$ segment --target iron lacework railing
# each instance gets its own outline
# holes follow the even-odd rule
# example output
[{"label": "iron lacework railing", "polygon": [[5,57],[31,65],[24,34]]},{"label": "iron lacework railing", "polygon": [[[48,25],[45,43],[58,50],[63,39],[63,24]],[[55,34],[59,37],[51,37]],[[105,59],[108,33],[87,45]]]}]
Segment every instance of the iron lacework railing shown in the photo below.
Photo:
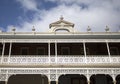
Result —
[{"label": "iron lacework railing", "polygon": [[41,65],[46,64],[48,65],[49,64],[67,65],[74,65],[89,64],[87,63],[92,64],[104,64],[113,63],[111,64],[115,63],[120,64],[120,56],[118,55],[109,57],[108,55],[103,55],[93,56],[95,55],[91,56],[86,56],[86,57],[83,55],[84,56],[80,55],[71,55],[73,56],[69,55],[65,55],[51,56],[47,56],[49,55],[44,56],[40,55],[42,56],[34,55],[11,55],[10,57],[8,56],[0,57],[1,64],[14,64],[18,65],[16,64],[21,65],[32,65],[30,64],[36,65],[43,64]]}]

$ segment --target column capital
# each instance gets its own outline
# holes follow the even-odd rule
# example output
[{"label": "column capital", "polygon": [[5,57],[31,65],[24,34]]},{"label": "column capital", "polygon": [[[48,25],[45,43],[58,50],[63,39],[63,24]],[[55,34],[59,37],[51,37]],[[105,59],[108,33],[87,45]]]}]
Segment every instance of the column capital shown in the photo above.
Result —
[{"label": "column capital", "polygon": [[86,43],[86,41],[84,40],[81,42]]}]

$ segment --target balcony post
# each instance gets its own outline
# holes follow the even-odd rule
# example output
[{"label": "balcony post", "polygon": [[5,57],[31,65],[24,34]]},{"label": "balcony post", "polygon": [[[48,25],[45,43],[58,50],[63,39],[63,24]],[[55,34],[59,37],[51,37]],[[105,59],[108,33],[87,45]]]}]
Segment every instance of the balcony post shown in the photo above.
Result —
[{"label": "balcony post", "polygon": [[48,42],[48,51],[49,61],[49,65],[51,63],[50,60],[50,42]]},{"label": "balcony post", "polygon": [[110,50],[108,42],[106,42],[107,48],[108,53],[110,61],[111,63],[111,57]]},{"label": "balcony post", "polygon": [[5,43],[3,41],[3,45],[2,52],[1,63],[3,62],[4,55],[5,47]]},{"label": "balcony post", "polygon": [[83,46],[85,59],[85,63],[87,63],[86,56],[86,47],[85,42],[83,42]]},{"label": "balcony post", "polygon": [[57,64],[57,42],[55,42],[55,61]]},{"label": "balcony post", "polygon": [[9,51],[8,64],[10,61],[11,52],[12,46],[12,42],[10,42]]}]

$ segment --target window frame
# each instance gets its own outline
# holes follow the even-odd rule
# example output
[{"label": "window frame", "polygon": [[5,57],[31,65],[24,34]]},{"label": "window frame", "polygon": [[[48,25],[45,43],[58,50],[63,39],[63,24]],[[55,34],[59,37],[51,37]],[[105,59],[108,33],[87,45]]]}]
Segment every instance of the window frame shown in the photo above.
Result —
[{"label": "window frame", "polygon": [[[70,55],[70,47],[61,47],[61,55]],[[63,54],[63,49],[67,49],[68,50],[68,54]]]},{"label": "window frame", "polygon": [[1,53],[0,54],[1,56],[3,51],[3,50],[4,49],[0,48]]},{"label": "window frame", "polygon": [[[27,47],[22,47],[20,52],[22,56],[23,55],[28,55],[29,53],[29,48]],[[23,49],[27,49],[27,54],[23,54],[22,51]]]},{"label": "window frame", "polygon": [[[39,55],[45,55],[45,47],[38,47],[36,51],[36,54]],[[37,50],[42,49],[43,49],[44,53],[42,54],[37,54],[40,52]]]},{"label": "window frame", "polygon": [[[110,55],[119,55],[118,47],[110,47]],[[117,53],[115,54],[111,54],[111,49],[115,49]]]}]

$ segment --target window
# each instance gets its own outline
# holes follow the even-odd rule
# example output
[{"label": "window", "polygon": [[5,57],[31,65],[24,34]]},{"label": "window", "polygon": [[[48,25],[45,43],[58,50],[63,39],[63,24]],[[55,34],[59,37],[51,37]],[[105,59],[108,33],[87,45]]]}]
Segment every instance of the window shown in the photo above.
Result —
[{"label": "window", "polygon": [[113,55],[119,55],[118,50],[118,48],[116,47],[110,47],[110,54]]},{"label": "window", "polygon": [[21,47],[21,55],[28,55],[28,48],[27,47],[23,47],[22,49]]},{"label": "window", "polygon": [[[83,55],[85,54],[84,52],[84,48],[80,48],[80,54]],[[86,49],[86,53],[88,55],[90,55],[90,52],[88,46]]]},{"label": "window", "polygon": [[80,54],[83,55],[84,55],[84,50],[81,46],[80,50]]},{"label": "window", "polygon": [[86,54],[89,55],[90,55],[90,51],[88,47],[86,49]]},{"label": "window", "polygon": [[44,47],[41,47],[37,48],[37,55],[45,55],[45,48]]},{"label": "window", "polygon": [[70,48],[68,47],[62,47],[61,50],[61,55],[70,55]]},{"label": "window", "polygon": [[2,55],[2,48],[0,48],[0,55]]}]

